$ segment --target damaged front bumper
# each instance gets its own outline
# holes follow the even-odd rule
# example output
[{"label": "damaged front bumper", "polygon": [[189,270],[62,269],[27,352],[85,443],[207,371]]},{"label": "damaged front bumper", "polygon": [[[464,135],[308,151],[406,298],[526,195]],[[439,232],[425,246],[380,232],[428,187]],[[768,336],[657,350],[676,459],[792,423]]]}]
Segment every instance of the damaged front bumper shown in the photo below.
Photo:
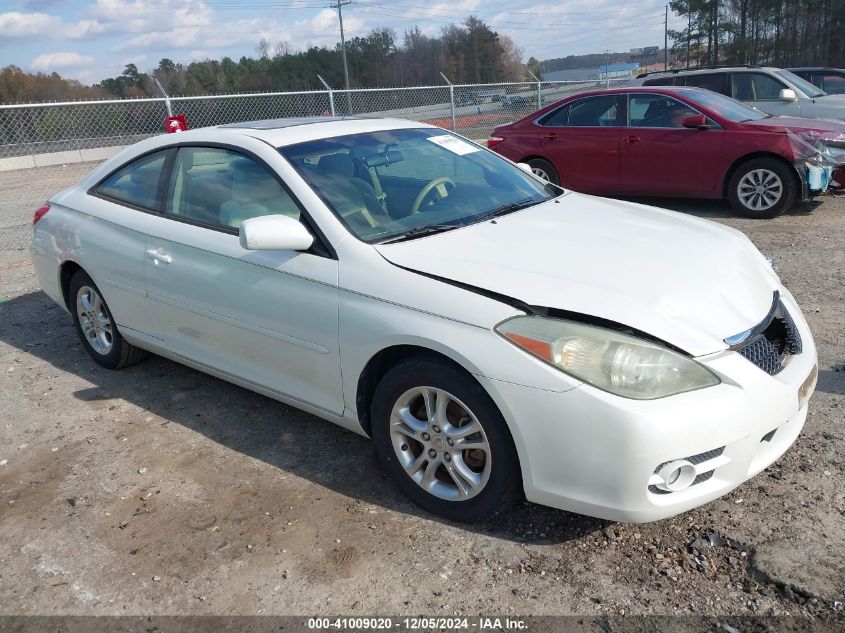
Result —
[{"label": "damaged front bumper", "polygon": [[802,200],[809,200],[830,190],[841,190],[845,185],[845,135],[816,132],[793,133],[787,132],[795,159],[794,164],[802,183]]}]

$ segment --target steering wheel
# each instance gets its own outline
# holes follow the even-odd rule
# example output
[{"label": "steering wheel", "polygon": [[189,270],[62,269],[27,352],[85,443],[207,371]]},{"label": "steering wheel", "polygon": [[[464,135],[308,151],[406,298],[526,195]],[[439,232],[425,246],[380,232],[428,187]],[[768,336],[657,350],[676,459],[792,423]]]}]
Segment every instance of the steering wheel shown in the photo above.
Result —
[{"label": "steering wheel", "polygon": [[453,190],[456,186],[455,182],[447,177],[438,177],[427,183],[422,189],[416,198],[411,209],[411,214],[419,213],[420,208],[425,200],[432,191],[436,190],[440,200],[448,197],[449,190],[447,187],[449,184]]}]

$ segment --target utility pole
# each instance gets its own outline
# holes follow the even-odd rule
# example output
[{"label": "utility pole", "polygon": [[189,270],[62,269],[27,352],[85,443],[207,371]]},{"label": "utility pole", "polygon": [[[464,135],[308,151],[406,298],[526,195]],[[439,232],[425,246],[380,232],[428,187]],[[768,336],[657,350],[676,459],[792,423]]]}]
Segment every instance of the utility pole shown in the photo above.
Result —
[{"label": "utility pole", "polygon": [[668,47],[668,16],[669,6],[668,3],[665,7],[664,37],[664,70],[669,70]]},{"label": "utility pole", "polygon": [[689,69],[690,67],[690,51],[691,29],[691,15],[692,11],[691,6],[691,0],[688,0],[687,4],[688,20],[687,38],[686,55],[686,68]]},{"label": "utility pole", "polygon": [[352,0],[344,0],[346,1],[337,0],[336,8],[338,12],[340,31],[342,51],[342,58],[344,71],[345,87],[348,92],[350,89],[349,77],[346,52],[344,31],[342,13],[342,6],[347,5],[352,3]]}]

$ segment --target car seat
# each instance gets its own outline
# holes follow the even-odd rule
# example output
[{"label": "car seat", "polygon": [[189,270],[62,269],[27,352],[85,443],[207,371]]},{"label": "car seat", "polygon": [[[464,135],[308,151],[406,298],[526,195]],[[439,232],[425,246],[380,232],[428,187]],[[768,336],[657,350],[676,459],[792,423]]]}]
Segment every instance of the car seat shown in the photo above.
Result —
[{"label": "car seat", "polygon": [[237,157],[230,162],[229,167],[232,179],[231,186],[231,198],[220,205],[220,223],[237,229],[243,220],[264,215],[286,215],[298,220],[300,214],[299,209],[278,181],[261,165],[245,157]]},{"label": "car seat", "polygon": [[383,210],[371,185],[355,176],[354,164],[350,155],[346,151],[322,156],[316,167],[309,167],[309,171],[313,179],[336,212],[346,221],[360,229],[372,228],[391,221]]}]

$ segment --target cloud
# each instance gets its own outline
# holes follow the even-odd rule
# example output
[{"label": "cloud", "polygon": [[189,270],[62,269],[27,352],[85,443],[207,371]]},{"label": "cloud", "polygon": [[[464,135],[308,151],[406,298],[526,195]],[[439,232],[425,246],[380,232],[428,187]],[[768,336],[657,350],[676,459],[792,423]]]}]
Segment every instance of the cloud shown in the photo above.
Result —
[{"label": "cloud", "polygon": [[93,35],[101,34],[107,30],[107,26],[97,20],[90,20],[86,19],[80,21],[74,25],[65,28],[64,33],[67,37],[75,39],[82,39],[87,38]]},{"label": "cloud", "polygon": [[49,33],[54,33],[61,28],[62,22],[59,18],[43,13],[30,13],[9,12],[0,14],[0,39],[7,38],[21,38],[32,37]]},{"label": "cloud", "polygon": [[110,32],[126,32],[143,33],[162,30],[166,25],[199,26],[212,24],[213,13],[211,8],[201,0],[99,0],[89,9],[88,13],[98,21],[106,25]]},{"label": "cloud", "polygon": [[31,64],[32,69],[38,71],[50,71],[61,68],[69,68],[87,66],[93,63],[94,59],[89,56],[83,56],[73,52],[57,52],[39,55]]}]

